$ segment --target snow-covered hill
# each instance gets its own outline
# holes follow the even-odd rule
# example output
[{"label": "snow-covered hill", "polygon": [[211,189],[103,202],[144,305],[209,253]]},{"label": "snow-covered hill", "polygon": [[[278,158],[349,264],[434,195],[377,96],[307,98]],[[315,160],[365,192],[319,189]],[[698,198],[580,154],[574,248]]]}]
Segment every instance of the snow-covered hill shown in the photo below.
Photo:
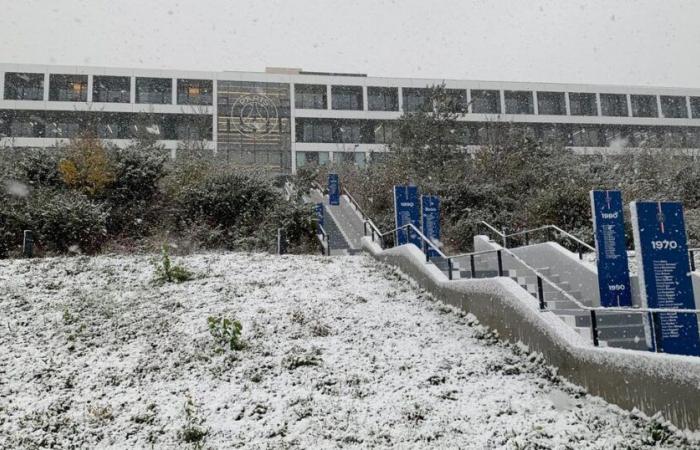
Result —
[{"label": "snow-covered hill", "polygon": [[[620,410],[557,378],[554,371],[521,347],[501,344],[472,318],[437,303],[394,270],[363,256],[334,258],[251,254],[204,254],[178,260],[198,276],[181,284],[154,283],[154,257],[102,257],[0,262],[0,448],[50,446],[171,448],[189,443],[212,448],[250,447],[257,448],[395,447],[404,448],[673,448],[697,446],[698,442],[654,420]],[[244,350],[221,349],[208,330],[207,317],[232,317],[243,323]]]}]

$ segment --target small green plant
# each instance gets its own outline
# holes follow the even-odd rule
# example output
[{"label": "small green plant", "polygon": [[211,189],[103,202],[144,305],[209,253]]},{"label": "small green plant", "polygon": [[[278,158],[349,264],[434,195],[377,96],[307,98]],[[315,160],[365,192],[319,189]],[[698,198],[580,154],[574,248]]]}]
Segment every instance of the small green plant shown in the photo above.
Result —
[{"label": "small green plant", "polygon": [[231,350],[241,350],[245,348],[245,344],[241,338],[242,330],[242,325],[238,320],[221,317],[210,316],[207,320],[210,332],[215,341],[222,347],[228,345]]},{"label": "small green plant", "polygon": [[174,282],[181,283],[193,279],[194,274],[182,266],[173,264],[169,256],[168,248],[166,244],[163,244],[162,249],[162,254],[160,263],[156,269],[156,280],[163,282]]}]

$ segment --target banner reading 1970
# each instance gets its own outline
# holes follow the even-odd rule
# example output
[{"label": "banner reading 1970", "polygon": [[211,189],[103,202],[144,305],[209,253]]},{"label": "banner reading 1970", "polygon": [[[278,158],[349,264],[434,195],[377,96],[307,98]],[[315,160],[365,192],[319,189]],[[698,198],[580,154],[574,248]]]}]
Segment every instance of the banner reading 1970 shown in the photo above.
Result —
[{"label": "banner reading 1970", "polygon": [[[640,294],[644,305],[650,308],[696,309],[689,263],[686,232],[682,205],[677,202],[631,202],[631,209],[640,284]],[[656,350],[669,353],[700,356],[700,340],[697,315],[692,313],[669,313],[653,313],[649,329],[650,334],[655,337]]]}]

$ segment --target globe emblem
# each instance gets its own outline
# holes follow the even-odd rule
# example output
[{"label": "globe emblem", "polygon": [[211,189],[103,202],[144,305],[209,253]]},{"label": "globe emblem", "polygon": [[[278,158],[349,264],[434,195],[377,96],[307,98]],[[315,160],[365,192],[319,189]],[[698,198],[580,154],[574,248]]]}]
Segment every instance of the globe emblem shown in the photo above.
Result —
[{"label": "globe emblem", "polygon": [[231,112],[231,118],[237,130],[242,134],[246,135],[253,134],[257,135],[271,132],[278,118],[277,108],[272,100],[264,95],[254,94],[248,94],[238,98],[232,107]]}]

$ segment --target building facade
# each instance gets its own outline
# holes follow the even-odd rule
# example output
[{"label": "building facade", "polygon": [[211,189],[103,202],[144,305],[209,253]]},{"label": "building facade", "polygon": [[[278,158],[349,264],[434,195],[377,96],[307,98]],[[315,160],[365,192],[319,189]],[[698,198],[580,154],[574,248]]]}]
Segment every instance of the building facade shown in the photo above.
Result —
[{"label": "building facade", "polygon": [[540,140],[554,140],[581,153],[601,152],[628,146],[700,151],[700,89],[393,78],[379,78],[362,75],[305,72],[298,69],[269,69],[264,73],[236,72],[199,72],[86,67],[0,64],[0,147],[48,147],[61,144],[85,129],[95,129],[100,137],[117,145],[126,145],[140,133],[150,133],[172,150],[194,141],[212,150],[215,157],[234,164],[263,167],[286,174],[308,164],[324,164],[331,161],[364,164],[371,153],[386,151],[386,143],[391,141],[395,121],[405,112],[420,110],[428,98],[429,86],[444,83],[459,113],[462,127],[455,132],[459,143],[468,148],[488,144],[503,126],[518,127]]}]

